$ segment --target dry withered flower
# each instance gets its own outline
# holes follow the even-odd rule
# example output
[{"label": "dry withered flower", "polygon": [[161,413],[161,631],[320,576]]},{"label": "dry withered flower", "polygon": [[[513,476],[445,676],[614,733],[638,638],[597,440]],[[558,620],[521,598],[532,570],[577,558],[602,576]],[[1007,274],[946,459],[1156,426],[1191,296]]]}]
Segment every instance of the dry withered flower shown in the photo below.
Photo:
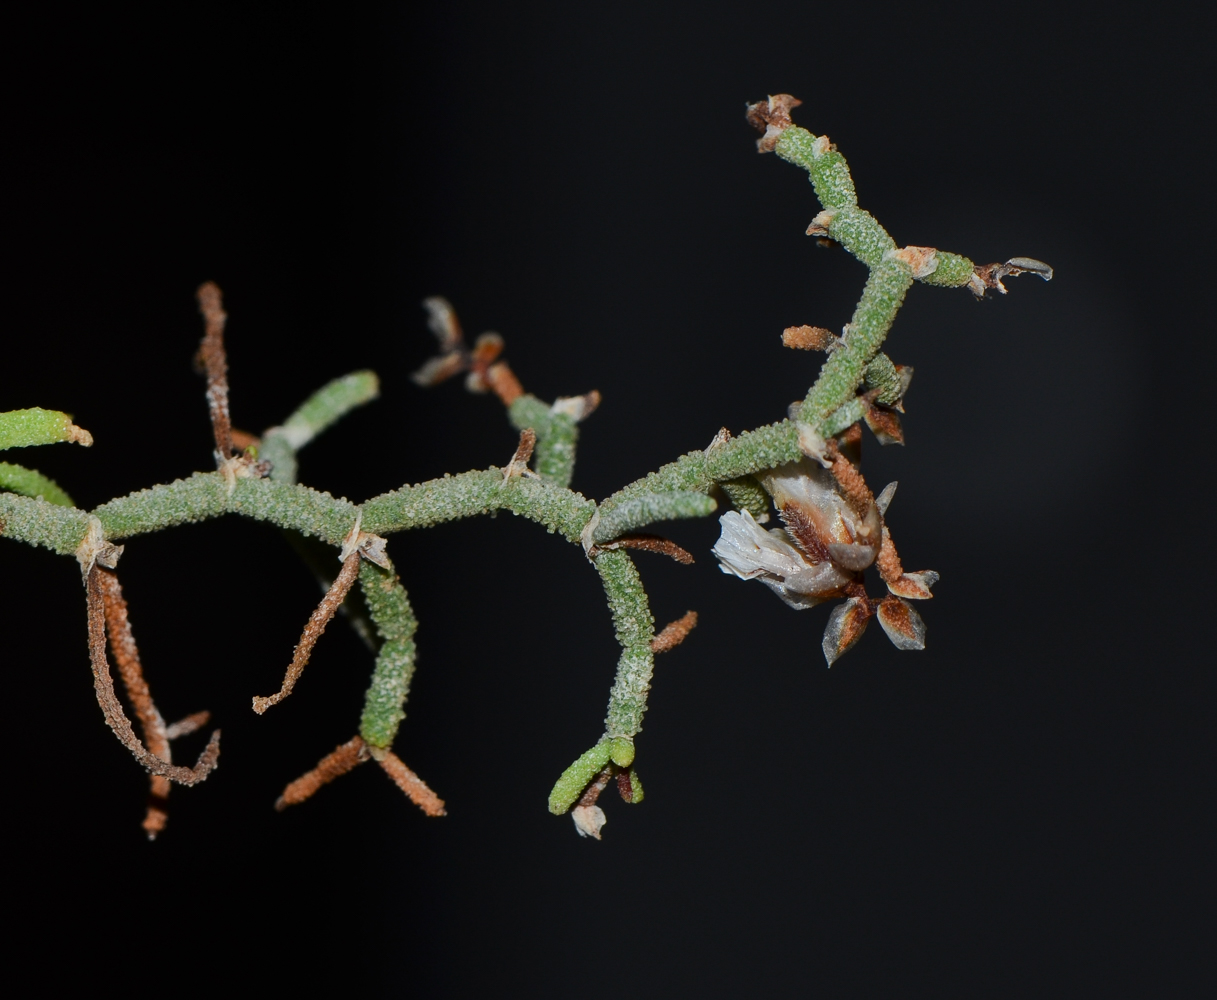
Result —
[{"label": "dry withered flower", "polygon": [[[896,489],[892,483],[875,499],[859,473],[830,438],[824,449],[831,466],[828,470],[806,458],[757,477],[773,499],[786,529],[762,529],[748,511],[731,511],[720,517],[721,535],[713,550],[724,573],[762,582],[792,607],[804,610],[831,598],[848,597],[829,617],[822,644],[829,666],[860,639],[870,618],[877,615],[888,637],[901,649],[924,649],[925,626],[920,617],[902,598],[926,599],[939,576],[931,571],[905,575],[883,518]],[[881,599],[868,598],[861,581],[862,571],[878,561],[882,577],[892,593]]]}]

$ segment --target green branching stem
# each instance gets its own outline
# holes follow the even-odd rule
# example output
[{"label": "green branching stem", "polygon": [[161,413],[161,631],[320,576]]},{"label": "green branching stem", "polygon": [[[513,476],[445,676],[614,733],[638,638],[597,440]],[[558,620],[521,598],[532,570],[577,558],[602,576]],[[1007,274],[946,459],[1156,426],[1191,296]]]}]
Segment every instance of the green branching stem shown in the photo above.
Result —
[{"label": "green branching stem", "polygon": [[400,488],[367,501],[363,506],[363,530],[382,535],[490,513],[497,510],[508,510],[541,524],[572,542],[577,540],[596,508],[596,503],[573,491],[539,480],[522,477],[505,478],[502,469],[493,467],[484,471],[477,470]]},{"label": "green branching stem", "polygon": [[271,462],[271,478],[287,482],[296,482],[296,453],[317,436],[352,410],[376,398],[379,393],[379,383],[376,374],[370,371],[358,371],[333,380],[311,396],[279,427],[270,428],[263,434],[258,457]]},{"label": "green branching stem", "polygon": [[602,551],[595,560],[595,566],[601,578],[612,615],[617,640],[622,648],[605,722],[606,736],[632,738],[640,731],[653,672],[654,656],[650,645],[654,635],[654,621],[643,584],[633,561],[624,550]]},{"label": "green branching stem", "polygon": [[602,514],[592,534],[593,541],[600,543],[605,543],[622,535],[661,521],[707,516],[716,509],[716,501],[702,493],[688,490],[675,490],[661,493],[641,493],[615,506],[606,514]]},{"label": "green branching stem", "polygon": [[[767,509],[767,498],[753,475],[802,458],[807,442],[836,435],[865,416],[867,404],[857,395],[864,381],[879,402],[896,402],[903,391],[900,372],[879,350],[913,281],[956,288],[974,281],[974,264],[965,257],[918,246],[901,249],[874,217],[860,208],[847,162],[826,138],[789,125],[775,143],[778,156],[806,170],[823,209],[814,223],[869,268],[869,275],[855,311],[794,416],[732,437],[721,436],[703,451],[691,451],[597,503],[570,489],[578,437],[577,421],[590,410],[572,405],[577,398],[550,404],[527,394],[514,398],[507,412],[513,427],[535,431],[534,477],[513,466],[466,472],[396,489],[357,505],[296,483],[297,453],[320,432],[379,392],[375,374],[355,371],[322,387],[282,424],[265,432],[257,455],[227,461],[218,472],[200,473],[109,501],[89,513],[75,508],[62,488],[35,471],[0,462],[0,534],[65,555],[75,554],[97,519],[106,540],[115,541],[234,512],[337,548],[361,532],[381,536],[508,509],[585,548],[604,586],[621,651],[602,738],[563,773],[550,795],[550,811],[565,813],[604,766],[631,767],[652,680],[654,623],[638,570],[625,550],[596,548],[656,521],[709,515],[716,507],[708,492],[718,483],[733,503],[759,516]],[[360,725],[361,738],[372,748],[388,749],[397,733],[415,664],[415,617],[396,573],[364,560],[359,574],[362,596],[380,643]],[[0,448],[92,439],[62,412],[32,409],[0,414]],[[636,800],[643,794],[631,770]]]}]

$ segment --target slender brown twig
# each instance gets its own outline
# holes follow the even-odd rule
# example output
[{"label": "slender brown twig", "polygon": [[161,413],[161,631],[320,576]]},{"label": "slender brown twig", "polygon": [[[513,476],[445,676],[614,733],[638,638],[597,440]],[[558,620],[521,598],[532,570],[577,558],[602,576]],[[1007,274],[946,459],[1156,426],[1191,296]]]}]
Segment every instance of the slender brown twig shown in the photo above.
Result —
[{"label": "slender brown twig", "polygon": [[270,707],[279,703],[290,694],[308,662],[315,645],[357,579],[361,555],[358,550],[345,557],[341,570],[313,613],[305,627],[279,691],[268,697],[254,696],[253,701],[253,710],[260,715]]},{"label": "slender brown twig", "polygon": [[669,624],[652,639],[650,646],[653,653],[659,653],[668,651],[681,644],[697,623],[699,617],[695,611],[688,611],[685,615]]},{"label": "slender brown twig", "polygon": [[503,469],[505,479],[529,475],[528,463],[534,451],[537,439],[535,432],[532,428],[527,428],[521,431],[517,447],[508,465]]},{"label": "slender brown twig", "polygon": [[506,361],[501,361],[488,366],[483,377],[484,381],[506,407],[510,407],[524,392],[522,385]]},{"label": "slender brown twig", "polygon": [[194,768],[176,766],[148,751],[134,732],[116,695],[106,653],[106,637],[102,574],[106,570],[95,564],[87,577],[87,603],[90,658],[94,674],[96,695],[106,721],[119,740],[148,771],[185,785],[194,785],[204,780],[217,765],[220,749],[220,730],[215,730]]},{"label": "slender brown twig", "polygon": [[443,802],[416,773],[411,770],[402,760],[390,751],[377,752],[378,763],[394,782],[426,815],[434,817],[446,815]]},{"label": "slender brown twig", "polygon": [[197,298],[205,323],[205,333],[198,353],[207,377],[207,397],[216,446],[218,464],[230,458],[233,453],[233,437],[229,409],[229,394],[227,376],[227,362],[223,339],[227,316],[223,309],[221,289],[213,282],[206,282],[197,290]]},{"label": "slender brown twig", "polygon": [[616,768],[610,763],[604,767],[587,787],[578,801],[577,806],[589,807],[596,805],[599,797],[612,779]]},{"label": "slender brown twig", "polygon": [[[111,650],[120,676],[141,728],[144,742],[149,752],[168,763],[172,763],[169,735],[161,714],[155,704],[143,674],[139,653],[130,624],[127,605],[116,573],[106,569],[99,569],[103,606]],[[150,839],[154,839],[164,829],[168,819],[167,802],[171,782],[163,775],[151,774],[147,809],[143,827]]]},{"label": "slender brown twig", "polygon": [[842,452],[833,439],[828,440],[825,453],[831,463],[831,473],[839,485],[842,493],[852,509],[861,516],[865,516],[874,500],[873,495],[862,474]]},{"label": "slender brown twig", "polygon": [[205,710],[193,713],[174,723],[168,725],[165,729],[165,734],[168,740],[172,741],[180,737],[188,735],[196,731],[206,725],[210,718],[210,712]]},{"label": "slender brown twig", "polygon": [[607,543],[599,544],[598,548],[611,550],[620,548],[642,550],[666,555],[682,564],[688,565],[695,562],[693,555],[672,541],[660,536],[645,534],[622,535]]},{"label": "slender brown twig", "polygon": [[276,810],[281,811],[289,806],[301,803],[309,798],[324,785],[349,772],[369,758],[365,743],[359,735],[338,747],[319,762],[316,767],[287,785],[275,804]]}]

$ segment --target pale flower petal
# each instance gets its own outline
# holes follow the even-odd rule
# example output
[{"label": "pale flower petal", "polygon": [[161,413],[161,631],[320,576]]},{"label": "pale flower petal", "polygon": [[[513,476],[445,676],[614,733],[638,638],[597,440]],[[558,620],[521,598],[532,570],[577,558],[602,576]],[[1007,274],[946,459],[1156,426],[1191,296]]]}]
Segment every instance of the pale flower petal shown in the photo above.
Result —
[{"label": "pale flower petal", "polygon": [[759,526],[749,511],[729,511],[720,518],[721,534],[711,552],[720,560],[720,570],[747,580],[766,574],[782,578],[793,576],[807,569],[808,565],[802,554],[780,530],[767,531]]},{"label": "pale flower petal", "polygon": [[600,841],[601,837],[600,832],[607,820],[604,812],[599,806],[593,805],[589,806],[577,805],[571,809],[571,815],[577,831],[581,837],[591,837]]},{"label": "pale flower petal", "polygon": [[[872,541],[874,546],[868,558],[864,560],[861,552],[844,552],[840,568],[854,572],[871,564],[878,552],[880,522],[877,510],[869,510],[866,517],[859,517],[841,494],[832,473],[805,460],[786,464],[758,477],[773,499],[795,540],[816,561],[831,553],[831,545],[851,546]],[[848,582],[844,574],[841,582]]]},{"label": "pale flower petal", "polygon": [[788,534],[780,529],[765,530],[758,525],[750,513],[746,511],[729,511],[720,518],[721,534],[712,551],[719,560],[722,572],[747,580],[756,578],[772,589],[791,607],[802,609],[814,606],[827,597],[835,595],[842,586],[850,581],[832,562],[813,563],[792,543]]}]

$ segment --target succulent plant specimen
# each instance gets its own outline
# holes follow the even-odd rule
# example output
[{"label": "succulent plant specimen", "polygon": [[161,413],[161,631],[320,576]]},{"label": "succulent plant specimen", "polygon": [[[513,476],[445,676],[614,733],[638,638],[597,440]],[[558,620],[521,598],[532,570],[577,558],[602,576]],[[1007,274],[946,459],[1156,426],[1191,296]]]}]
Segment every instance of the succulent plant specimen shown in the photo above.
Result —
[{"label": "succulent plant specimen", "polygon": [[[85,583],[90,655],[99,704],[109,727],[151,775],[153,797],[143,827],[153,837],[164,828],[169,783],[193,784],[206,779],[220,758],[218,730],[192,768],[172,763],[171,742],[207,724],[204,711],[166,725],[148,689],[117,572],[123,540],[232,512],[290,532],[324,581],[326,594],[305,627],[278,691],[252,699],[259,714],[284,701],[301,680],[312,650],[341,605],[375,652],[375,664],[357,731],[282,792],[278,808],[302,802],[328,782],[372,760],[428,815],[443,815],[443,802],[392,751],[414,669],[416,619],[386,546],[389,534],[501,510],[511,510],[576,544],[604,586],[621,651],[602,736],[560,776],[548,799],[554,814],[570,813],[580,834],[598,838],[606,818],[597,799],[613,783],[626,802],[640,802],[644,794],[634,763],[656,656],[679,645],[697,623],[692,611],[658,632],[631,550],[662,554],[687,563],[693,556],[647,528],[666,520],[706,516],[729,500],[715,552],[725,573],[763,582],[795,609],[843,598],[831,614],[822,645],[830,664],[855,643],[873,616],[899,649],[923,649],[926,627],[909,601],[928,599],[937,573],[904,571],[885,519],[896,485],[873,495],[860,470],[862,423],[884,444],[903,441],[899,417],[913,369],[893,363],[879,350],[912,282],[1004,293],[1003,278],[1025,272],[1051,278],[1051,268],[1026,257],[980,266],[959,255],[920,246],[900,247],[858,202],[846,161],[829,141],[794,125],[789,114],[799,101],[782,94],[748,107],[748,119],[764,133],[757,146],[807,170],[822,208],[807,233],[840,245],[868,266],[869,276],[850,323],[837,336],[818,326],[792,326],[781,335],[787,347],[827,352],[817,380],[783,420],[734,436],[723,429],[710,442],[596,503],[571,489],[580,424],[601,401],[596,391],[545,402],[528,393],[502,356],[503,338],[486,333],[468,347],[452,306],[438,297],[425,302],[440,349],[414,376],[422,387],[462,374],[470,391],[495,393],[521,437],[507,464],[407,485],[356,505],[297,483],[298,452],[345,413],[377,397],[379,383],[371,372],[353,372],[322,387],[282,424],[256,436],[234,429],[230,419],[222,299],[213,283],[198,289],[206,329],[200,352],[215,443],[216,469],[115,499],[90,511],[78,510],[61,487],[31,469],[0,462],[0,534],[77,558]],[[62,413],[33,409],[0,414],[0,449],[65,441],[91,445],[91,437]],[[109,671],[112,655],[140,732],[126,714]],[[862,576],[873,565],[888,593],[872,599]],[[336,549],[338,562],[314,558],[318,546]],[[785,527],[765,529],[772,505]]]}]

